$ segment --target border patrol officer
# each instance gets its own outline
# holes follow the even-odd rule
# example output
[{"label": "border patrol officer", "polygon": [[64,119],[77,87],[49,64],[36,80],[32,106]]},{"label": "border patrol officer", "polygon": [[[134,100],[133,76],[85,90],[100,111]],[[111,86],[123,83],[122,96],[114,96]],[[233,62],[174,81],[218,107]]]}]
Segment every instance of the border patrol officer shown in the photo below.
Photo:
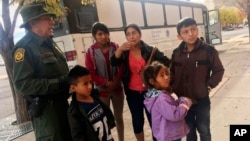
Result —
[{"label": "border patrol officer", "polygon": [[13,63],[14,83],[16,90],[20,92],[28,102],[28,110],[32,118],[32,122],[35,135],[37,141],[71,141],[72,139],[70,134],[70,130],[68,122],[67,115],[69,86],[67,81],[68,67],[65,57],[62,52],[52,39],[54,22],[53,18],[55,15],[46,11],[43,4],[30,4],[21,9],[20,13],[23,19],[23,24],[19,27],[27,29],[26,35],[21,40],[16,43],[13,53]]}]

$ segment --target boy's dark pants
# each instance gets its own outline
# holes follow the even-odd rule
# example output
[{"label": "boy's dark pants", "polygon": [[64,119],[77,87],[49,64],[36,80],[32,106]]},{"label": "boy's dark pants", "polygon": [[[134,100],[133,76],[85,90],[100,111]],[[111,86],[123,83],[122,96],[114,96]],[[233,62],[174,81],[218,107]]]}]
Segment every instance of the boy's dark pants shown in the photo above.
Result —
[{"label": "boy's dark pants", "polygon": [[190,131],[187,136],[187,141],[197,141],[197,138],[196,129],[198,130],[200,137],[200,141],[211,141],[210,124],[210,101],[209,96],[206,97],[197,101],[197,103],[191,106],[190,110],[188,112],[186,117],[186,121],[190,129]]}]

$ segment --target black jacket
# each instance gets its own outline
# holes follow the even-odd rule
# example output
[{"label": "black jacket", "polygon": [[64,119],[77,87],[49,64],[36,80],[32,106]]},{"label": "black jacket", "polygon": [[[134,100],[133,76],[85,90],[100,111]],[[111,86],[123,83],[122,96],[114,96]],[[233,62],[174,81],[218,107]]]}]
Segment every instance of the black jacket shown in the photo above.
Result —
[{"label": "black jacket", "polygon": [[[129,58],[129,51],[125,51],[120,58],[116,58],[114,54],[111,58],[111,65],[116,66],[120,65],[124,65],[123,70],[123,74],[122,79],[124,87],[125,92],[125,94],[128,89],[128,85],[130,80],[130,75]],[[157,50],[152,58],[152,61],[156,61],[156,60],[162,63],[167,67],[169,67],[170,61],[170,59],[166,56],[164,56],[164,54],[158,50]],[[141,42],[141,54],[146,63],[149,58],[151,53],[153,47],[149,45],[142,41]]]},{"label": "black jacket", "polygon": [[[70,106],[68,110],[68,118],[71,130],[73,141],[99,141],[98,137],[95,134],[95,132],[92,125],[89,120],[85,111],[82,107],[81,108],[76,100],[76,97],[74,93],[72,96],[72,100]],[[98,97],[92,94],[91,96],[96,100],[99,102],[105,113],[107,117],[108,123],[109,128],[112,129],[114,126],[115,128],[115,120],[112,112],[109,107],[108,107],[103,103],[102,103]],[[80,108],[82,109],[79,109]]]}]

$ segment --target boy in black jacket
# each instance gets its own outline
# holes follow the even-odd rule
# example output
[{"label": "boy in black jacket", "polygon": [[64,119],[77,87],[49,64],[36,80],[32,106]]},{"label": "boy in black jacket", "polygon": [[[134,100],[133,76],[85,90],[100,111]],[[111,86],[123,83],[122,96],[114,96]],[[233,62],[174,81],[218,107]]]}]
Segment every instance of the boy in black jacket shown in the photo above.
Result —
[{"label": "boy in black jacket", "polygon": [[110,109],[104,104],[100,101],[98,97],[98,93],[93,89],[93,85],[89,70],[81,66],[77,65],[69,72],[69,76],[70,88],[73,93],[71,103],[68,112],[68,117],[72,135],[73,141],[113,141],[113,138],[111,134],[111,129],[115,126],[115,122],[114,117]]}]

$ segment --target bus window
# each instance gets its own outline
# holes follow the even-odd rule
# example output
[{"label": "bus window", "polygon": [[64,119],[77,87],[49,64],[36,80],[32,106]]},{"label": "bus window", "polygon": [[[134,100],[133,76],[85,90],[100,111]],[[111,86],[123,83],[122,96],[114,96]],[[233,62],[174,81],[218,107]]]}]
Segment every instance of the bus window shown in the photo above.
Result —
[{"label": "bus window", "polygon": [[54,20],[55,23],[53,27],[54,31],[56,29],[58,29],[62,27],[62,23],[58,22],[60,21]]},{"label": "bus window", "polygon": [[164,17],[162,4],[146,3],[145,4],[146,17],[148,26],[163,26],[164,24],[164,19],[165,19]]},{"label": "bus window", "polygon": [[[143,40],[149,44],[157,47],[167,55],[171,55],[173,49],[179,45],[180,41],[176,37],[178,33],[176,31],[176,25],[181,18],[187,17],[194,18],[198,25],[200,36],[204,37],[209,44],[217,44],[221,43],[221,36],[219,16],[212,13],[208,14],[209,13],[206,6],[201,4],[191,2],[172,0],[94,0],[94,5],[82,5],[80,0],[62,0],[65,6],[72,10],[61,25],[57,25],[54,27],[60,27],[54,30],[55,35],[54,40],[58,42],[65,42],[65,53],[69,53],[67,55],[68,60],[76,59],[72,61],[68,61],[69,66],[73,65],[73,63],[84,65],[84,56],[87,49],[94,42],[91,33],[91,25],[95,22],[104,22],[110,29],[110,39],[121,45],[126,39],[124,36],[123,27],[130,23],[134,23],[140,26],[143,34]],[[76,50],[76,53],[71,51]]]},{"label": "bus window", "polygon": [[165,9],[166,17],[167,25],[176,25],[180,19],[180,15],[179,6],[173,5],[165,5]]},{"label": "bus window", "polygon": [[187,17],[193,18],[192,13],[192,8],[191,7],[181,6],[181,14],[182,18]]},{"label": "bus window", "polygon": [[215,24],[219,21],[219,17],[217,16],[219,16],[218,11],[213,11],[209,12],[209,24],[210,26]]},{"label": "bus window", "polygon": [[196,20],[197,24],[203,24],[203,13],[201,8],[193,8],[194,18]]},{"label": "bus window", "polygon": [[104,23],[110,28],[119,28],[123,27],[122,17],[121,14],[121,10],[119,1],[109,0],[104,0],[106,1],[101,4],[97,5],[97,8],[99,21]]},{"label": "bus window", "polygon": [[145,26],[143,16],[143,14],[141,2],[131,1],[124,1],[124,6],[125,16],[127,24],[131,23],[135,23],[140,26]]},{"label": "bus window", "polygon": [[88,30],[91,28],[92,24],[98,20],[97,18],[97,14],[95,8],[96,7],[90,6],[83,6],[76,9],[75,10],[76,20],[76,24],[78,28],[82,32],[90,31]]},{"label": "bus window", "polygon": [[79,11],[81,12],[77,12],[78,20],[79,24],[77,24],[81,27],[84,27],[89,26],[90,27],[94,21],[94,18],[92,17],[94,17],[92,13],[88,12],[83,12]]}]

